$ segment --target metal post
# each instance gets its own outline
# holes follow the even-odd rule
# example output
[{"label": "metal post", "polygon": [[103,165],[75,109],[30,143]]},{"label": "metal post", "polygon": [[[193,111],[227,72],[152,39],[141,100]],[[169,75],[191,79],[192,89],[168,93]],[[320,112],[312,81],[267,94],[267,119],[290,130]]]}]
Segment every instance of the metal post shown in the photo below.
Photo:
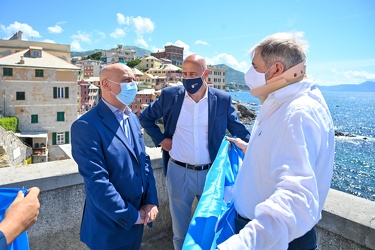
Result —
[{"label": "metal post", "polygon": [[5,109],[5,100],[6,94],[4,89],[3,92],[3,96],[4,102],[3,106],[4,104],[3,109],[3,116],[5,117],[6,116]]}]

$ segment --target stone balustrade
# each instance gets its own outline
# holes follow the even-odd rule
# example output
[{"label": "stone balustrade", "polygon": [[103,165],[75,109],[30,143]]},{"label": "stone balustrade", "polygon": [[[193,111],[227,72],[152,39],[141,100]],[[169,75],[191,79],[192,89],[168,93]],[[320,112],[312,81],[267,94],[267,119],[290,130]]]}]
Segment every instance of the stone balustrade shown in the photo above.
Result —
[{"label": "stone balustrade", "polygon": [[[41,189],[40,198],[41,208],[37,223],[28,231],[30,247],[32,250],[47,249],[65,250],[72,249],[88,249],[79,239],[79,232],[85,195],[82,179],[78,172],[77,164],[71,159],[58,161],[35,164],[19,167],[12,167],[0,168],[0,187],[27,187],[37,186]],[[375,249],[375,202],[360,198],[331,189],[323,213],[323,217],[317,226],[319,249]],[[151,158],[156,180],[160,205],[158,218],[152,229],[146,228],[144,235],[144,240],[171,229],[171,219],[169,214],[168,199],[165,178],[162,172],[160,148],[146,148]]]}]

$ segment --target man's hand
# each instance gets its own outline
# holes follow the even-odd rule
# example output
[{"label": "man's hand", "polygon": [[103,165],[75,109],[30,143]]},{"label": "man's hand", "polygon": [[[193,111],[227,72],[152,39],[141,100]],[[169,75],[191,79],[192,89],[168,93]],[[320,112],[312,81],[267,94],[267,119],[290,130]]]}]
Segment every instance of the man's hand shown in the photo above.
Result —
[{"label": "man's hand", "polygon": [[144,210],[145,214],[146,214],[144,222],[144,225],[147,225],[147,223],[152,222],[155,220],[158,214],[158,210],[157,206],[150,204],[142,206],[141,210]]},{"label": "man's hand", "polygon": [[39,213],[40,205],[38,198],[39,192],[40,194],[40,189],[36,187],[31,187],[28,191],[27,195],[25,197],[22,191],[19,191],[16,198],[11,204],[5,213],[4,220],[0,224],[0,231],[2,231],[7,241],[8,246],[12,242],[22,233],[26,230],[30,228],[36,221]]},{"label": "man's hand", "polygon": [[227,136],[226,135],[226,139],[231,142],[234,142],[237,147],[240,148],[244,155],[245,155],[247,149],[248,143],[247,143],[241,139],[239,138],[231,138]]},{"label": "man's hand", "polygon": [[172,139],[168,138],[165,138],[160,144],[160,145],[165,151],[169,152],[171,150],[172,146]]}]

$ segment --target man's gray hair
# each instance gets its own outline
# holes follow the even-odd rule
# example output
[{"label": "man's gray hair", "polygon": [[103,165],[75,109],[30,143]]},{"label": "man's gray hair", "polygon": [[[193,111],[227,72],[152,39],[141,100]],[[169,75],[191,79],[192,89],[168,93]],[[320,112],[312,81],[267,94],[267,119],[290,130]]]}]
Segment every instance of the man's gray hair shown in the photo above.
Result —
[{"label": "man's gray hair", "polygon": [[280,33],[276,33],[265,38],[252,48],[251,51],[252,55],[257,51],[259,51],[262,58],[265,62],[267,67],[271,67],[274,63],[278,61],[283,63],[286,70],[297,64],[301,62],[306,58],[305,54],[308,48],[308,43],[303,38],[303,32],[291,32],[289,33],[284,32]]}]

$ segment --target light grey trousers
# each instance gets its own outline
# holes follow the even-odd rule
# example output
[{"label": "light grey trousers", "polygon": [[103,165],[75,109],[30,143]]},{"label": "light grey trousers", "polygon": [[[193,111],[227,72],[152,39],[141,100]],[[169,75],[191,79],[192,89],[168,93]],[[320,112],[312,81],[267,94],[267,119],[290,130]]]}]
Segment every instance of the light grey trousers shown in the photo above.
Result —
[{"label": "light grey trousers", "polygon": [[208,170],[199,171],[185,168],[169,160],[166,178],[169,200],[169,204],[172,221],[173,238],[174,250],[181,250],[192,218],[192,205],[195,198],[199,199],[203,191],[206,177]]}]

